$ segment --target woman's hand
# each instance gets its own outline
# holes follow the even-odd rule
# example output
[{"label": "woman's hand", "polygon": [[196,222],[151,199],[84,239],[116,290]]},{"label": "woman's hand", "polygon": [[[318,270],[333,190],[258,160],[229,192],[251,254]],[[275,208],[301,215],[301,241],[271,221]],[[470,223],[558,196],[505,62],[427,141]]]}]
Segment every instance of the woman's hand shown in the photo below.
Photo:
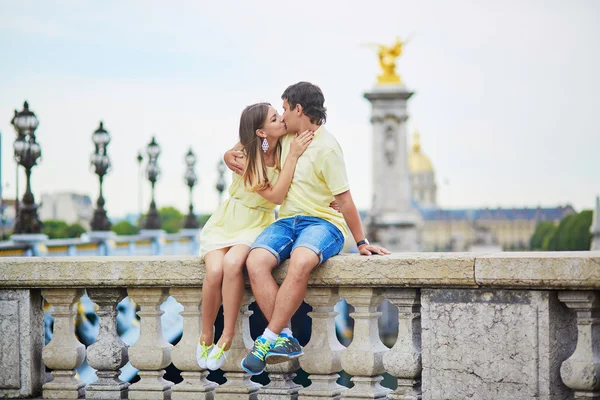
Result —
[{"label": "woman's hand", "polygon": [[289,155],[293,157],[299,158],[304,152],[312,141],[314,136],[314,132],[310,130],[308,130],[296,135],[290,146],[290,151]]}]

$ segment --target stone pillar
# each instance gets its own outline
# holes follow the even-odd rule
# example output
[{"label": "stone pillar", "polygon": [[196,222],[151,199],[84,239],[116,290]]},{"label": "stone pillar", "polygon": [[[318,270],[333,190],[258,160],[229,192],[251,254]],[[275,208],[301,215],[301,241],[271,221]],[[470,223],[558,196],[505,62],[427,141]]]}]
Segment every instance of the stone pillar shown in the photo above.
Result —
[{"label": "stone pillar", "polygon": [[383,361],[383,357],[389,350],[381,341],[379,336],[378,319],[381,313],[377,312],[377,305],[382,302],[381,290],[372,288],[342,287],[339,294],[350,304],[354,306],[355,311],[349,315],[355,320],[352,344],[341,354],[341,365],[346,372],[353,376],[352,381],[356,386],[342,393],[341,399],[359,398],[372,399],[385,399],[387,394],[390,390],[380,386],[381,374],[385,372]]},{"label": "stone pillar", "polygon": [[[368,228],[371,239],[392,251],[416,251],[420,249],[420,236],[419,232],[421,221],[420,213],[411,206],[411,190],[410,173],[408,169],[407,131],[406,122],[408,118],[407,107],[407,101],[414,94],[401,85],[388,85],[377,85],[371,92],[363,94],[372,104],[372,114],[371,121],[373,128],[373,201],[368,220]],[[391,186],[388,182],[395,182]]]},{"label": "stone pillar", "polygon": [[126,297],[126,290],[118,288],[104,289],[96,288],[87,290],[90,299],[98,305],[99,333],[96,342],[87,348],[87,363],[97,371],[98,380],[86,387],[86,399],[110,400],[127,399],[127,389],[130,384],[119,380],[120,370],[128,361],[128,351],[127,346],[120,338],[117,333],[116,320],[117,312],[116,308],[118,303]]},{"label": "stone pillar", "polygon": [[23,289],[9,290],[0,288],[0,351],[2,362],[0,370],[0,398],[20,398],[35,397],[41,395],[45,368],[42,362],[42,348],[44,344],[44,315],[42,309],[42,300],[39,289]]},{"label": "stone pillar", "polygon": [[129,399],[140,400],[171,399],[171,389],[172,383],[163,379],[164,370],[171,362],[170,352],[172,345],[163,338],[162,331],[161,316],[164,312],[160,310],[160,306],[168,297],[169,288],[127,288],[130,299],[142,307],[138,314],[141,318],[140,325],[140,335],[138,340],[129,350],[129,357],[132,365],[139,370],[140,381],[132,385],[129,390]]},{"label": "stone pillar", "polygon": [[293,359],[284,363],[274,364],[267,364],[266,370],[269,375],[270,383],[259,390],[258,397],[259,400],[294,400],[298,399],[298,392],[303,386],[296,384],[293,380],[299,367],[298,359]]},{"label": "stone pillar", "polygon": [[310,314],[312,321],[312,330],[310,340],[304,348],[305,355],[299,358],[301,368],[307,372],[312,383],[309,387],[300,390],[299,399],[339,399],[342,392],[348,388],[337,384],[338,372],[342,370],[341,361],[341,355],[345,348],[337,339],[335,325],[335,318],[337,313],[332,310],[340,297],[337,288],[308,288],[306,302],[312,306],[313,310]]},{"label": "stone pillar", "polygon": [[575,395],[574,400],[595,399],[600,399],[600,297],[598,292],[583,291],[581,292],[559,292],[559,300],[575,311],[577,315],[577,323],[578,333],[577,346],[573,354],[561,364],[560,373],[563,383],[573,390]]},{"label": "stone pillar", "polygon": [[242,303],[236,325],[235,333],[230,350],[230,354],[221,369],[225,372],[226,383],[219,386],[216,390],[216,398],[219,400],[231,400],[244,399],[257,400],[257,393],[261,385],[250,380],[251,375],[245,372],[241,367],[241,362],[252,348],[254,343],[251,337],[250,332],[249,318],[253,311],[248,311],[248,306],[252,303],[253,298],[249,291],[246,291]]},{"label": "stone pillar", "polygon": [[418,290],[414,289],[393,289],[385,292],[385,297],[398,308],[398,336],[395,344],[390,351],[385,354],[383,362],[385,369],[389,374],[398,378],[398,387],[394,392],[388,395],[388,399],[401,400],[421,400],[421,330],[420,297]]},{"label": "stone pillar", "polygon": [[172,400],[214,400],[214,388],[219,385],[206,379],[209,373],[208,370],[199,368],[196,356],[196,352],[199,338],[201,331],[201,307],[202,295],[201,288],[197,287],[183,288],[171,288],[171,294],[177,301],[183,305],[184,309],[180,314],[183,316],[183,334],[180,340],[172,350],[171,355],[174,365],[180,370],[183,381],[176,385],[172,389]]},{"label": "stone pillar", "polygon": [[84,383],[76,380],[74,369],[81,365],[85,356],[85,347],[77,339],[75,335],[74,317],[75,313],[73,307],[83,294],[83,289],[43,289],[42,295],[54,308],[52,314],[54,318],[54,329],[52,339],[42,350],[42,358],[46,366],[52,370],[53,380],[43,385],[43,397],[53,399],[76,399],[84,396]]}]

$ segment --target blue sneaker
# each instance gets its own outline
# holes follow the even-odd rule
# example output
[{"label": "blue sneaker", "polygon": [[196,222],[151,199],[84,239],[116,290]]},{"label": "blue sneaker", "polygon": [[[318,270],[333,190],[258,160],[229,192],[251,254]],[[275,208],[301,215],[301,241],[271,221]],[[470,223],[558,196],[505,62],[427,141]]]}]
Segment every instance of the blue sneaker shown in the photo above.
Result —
[{"label": "blue sneaker", "polygon": [[274,345],[265,338],[260,336],[255,340],[253,348],[249,354],[242,360],[241,367],[248,373],[252,375],[256,375],[261,374],[264,370],[266,366],[265,357]]},{"label": "blue sneaker", "polygon": [[280,334],[272,349],[267,354],[265,358],[266,363],[271,364],[276,364],[285,362],[303,355],[303,350],[296,338],[284,334]]}]

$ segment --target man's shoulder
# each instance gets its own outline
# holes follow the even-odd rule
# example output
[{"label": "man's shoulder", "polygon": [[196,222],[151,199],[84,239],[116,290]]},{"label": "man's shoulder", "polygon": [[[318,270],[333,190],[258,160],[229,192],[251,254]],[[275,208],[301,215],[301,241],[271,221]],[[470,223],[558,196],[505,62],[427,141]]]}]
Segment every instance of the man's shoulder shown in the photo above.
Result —
[{"label": "man's shoulder", "polygon": [[328,130],[324,127],[322,127],[321,135],[322,137],[322,150],[326,153],[333,151],[341,151],[341,147],[338,141],[334,135]]}]

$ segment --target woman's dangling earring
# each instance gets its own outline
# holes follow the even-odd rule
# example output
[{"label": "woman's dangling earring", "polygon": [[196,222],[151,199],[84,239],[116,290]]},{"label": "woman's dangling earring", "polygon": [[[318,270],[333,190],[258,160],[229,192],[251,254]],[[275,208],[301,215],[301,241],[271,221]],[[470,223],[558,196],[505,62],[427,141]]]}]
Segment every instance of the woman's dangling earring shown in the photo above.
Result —
[{"label": "woman's dangling earring", "polygon": [[268,151],[269,147],[269,145],[266,138],[264,138],[262,143],[261,147],[263,151],[264,152],[266,153]]}]

